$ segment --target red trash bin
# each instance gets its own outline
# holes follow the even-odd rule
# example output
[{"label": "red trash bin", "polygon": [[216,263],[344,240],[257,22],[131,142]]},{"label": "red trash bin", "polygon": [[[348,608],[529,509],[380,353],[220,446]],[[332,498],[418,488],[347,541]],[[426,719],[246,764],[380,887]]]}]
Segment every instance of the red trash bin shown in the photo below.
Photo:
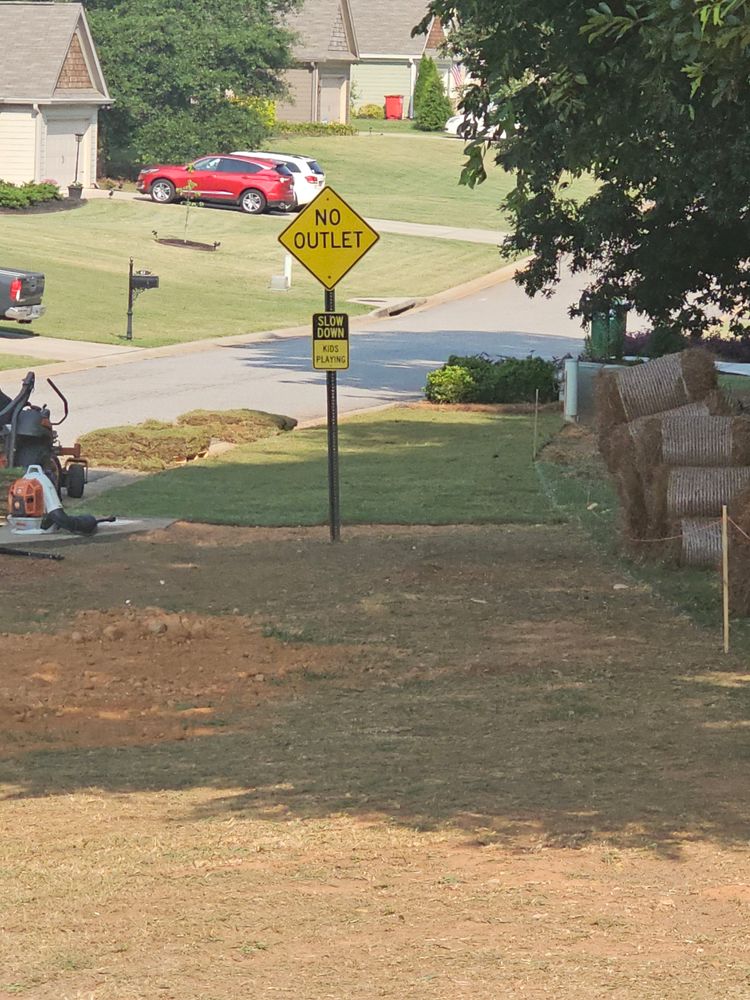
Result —
[{"label": "red trash bin", "polygon": [[385,119],[402,119],[403,115],[403,95],[385,95]]}]

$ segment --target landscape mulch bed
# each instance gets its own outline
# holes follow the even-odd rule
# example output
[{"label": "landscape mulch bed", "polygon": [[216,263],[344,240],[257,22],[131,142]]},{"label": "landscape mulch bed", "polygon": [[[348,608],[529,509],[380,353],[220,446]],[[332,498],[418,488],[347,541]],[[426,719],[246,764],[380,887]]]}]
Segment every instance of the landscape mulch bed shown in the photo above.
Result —
[{"label": "landscape mulch bed", "polygon": [[0,208],[0,216],[5,215],[28,215],[51,214],[73,210],[85,206],[87,202],[86,198],[76,199],[63,198],[63,199],[43,203],[22,208]]}]

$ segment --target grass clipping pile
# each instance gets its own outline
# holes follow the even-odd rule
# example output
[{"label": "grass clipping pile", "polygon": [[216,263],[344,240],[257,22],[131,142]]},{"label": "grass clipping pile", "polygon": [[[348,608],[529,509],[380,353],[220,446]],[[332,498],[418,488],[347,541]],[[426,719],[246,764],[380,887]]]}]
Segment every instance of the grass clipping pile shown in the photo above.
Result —
[{"label": "grass clipping pile", "polygon": [[175,423],[151,420],[132,426],[121,426],[94,431],[82,436],[80,442],[84,453],[92,464],[102,467],[152,472],[177,466],[206,455],[212,444],[220,442],[232,445],[252,443],[261,439],[292,430],[298,422],[290,417],[247,409],[235,409],[223,411],[194,410],[180,416]]},{"label": "grass clipping pile", "polygon": [[598,432],[601,451],[614,480],[621,502],[623,541],[628,551],[641,557],[659,557],[689,565],[712,566],[720,559],[720,532],[718,521],[722,507],[750,485],[750,418],[733,414],[733,405],[718,389],[714,360],[705,351],[693,349],[636,367],[602,372],[597,385]]}]

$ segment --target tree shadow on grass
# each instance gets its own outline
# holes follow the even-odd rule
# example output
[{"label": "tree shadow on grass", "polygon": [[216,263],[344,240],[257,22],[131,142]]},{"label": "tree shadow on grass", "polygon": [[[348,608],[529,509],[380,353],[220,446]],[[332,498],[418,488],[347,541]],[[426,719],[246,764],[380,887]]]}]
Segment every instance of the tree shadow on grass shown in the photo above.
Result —
[{"label": "tree shadow on grass", "polygon": [[230,815],[287,821],[342,814],[367,820],[379,818],[423,830],[447,826],[464,830],[473,842],[520,846],[577,846],[605,840],[614,845],[645,847],[678,859],[683,843],[704,841],[733,845],[746,844],[748,827],[747,750],[741,733],[748,707],[746,693],[724,702],[724,711],[738,718],[698,723],[686,706],[696,699],[696,683],[672,679],[673,706],[653,713],[647,707],[622,709],[629,695],[600,674],[551,687],[548,676],[538,672],[521,676],[490,675],[408,682],[352,692],[319,680],[320,688],[302,700],[282,705],[271,722],[246,719],[243,728],[190,742],[57,753],[35,753],[1,766],[2,780],[11,786],[10,798],[60,795],[91,787],[118,794],[214,788],[222,793],[194,809],[191,819]]}]

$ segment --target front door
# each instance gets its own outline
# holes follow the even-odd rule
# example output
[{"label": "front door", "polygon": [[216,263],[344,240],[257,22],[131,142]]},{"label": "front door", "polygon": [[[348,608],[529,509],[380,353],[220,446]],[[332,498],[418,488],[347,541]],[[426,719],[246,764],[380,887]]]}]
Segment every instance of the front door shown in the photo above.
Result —
[{"label": "front door", "polygon": [[346,77],[342,74],[321,73],[319,87],[319,120],[325,122],[344,122],[346,118],[345,111]]},{"label": "front door", "polygon": [[58,120],[47,120],[47,130],[45,160],[42,178],[54,180],[62,188],[76,181],[76,157],[78,149],[78,180],[82,182],[87,180],[83,162],[85,141],[81,142],[79,150],[76,138],[77,133],[85,136],[89,123],[84,121]]}]

